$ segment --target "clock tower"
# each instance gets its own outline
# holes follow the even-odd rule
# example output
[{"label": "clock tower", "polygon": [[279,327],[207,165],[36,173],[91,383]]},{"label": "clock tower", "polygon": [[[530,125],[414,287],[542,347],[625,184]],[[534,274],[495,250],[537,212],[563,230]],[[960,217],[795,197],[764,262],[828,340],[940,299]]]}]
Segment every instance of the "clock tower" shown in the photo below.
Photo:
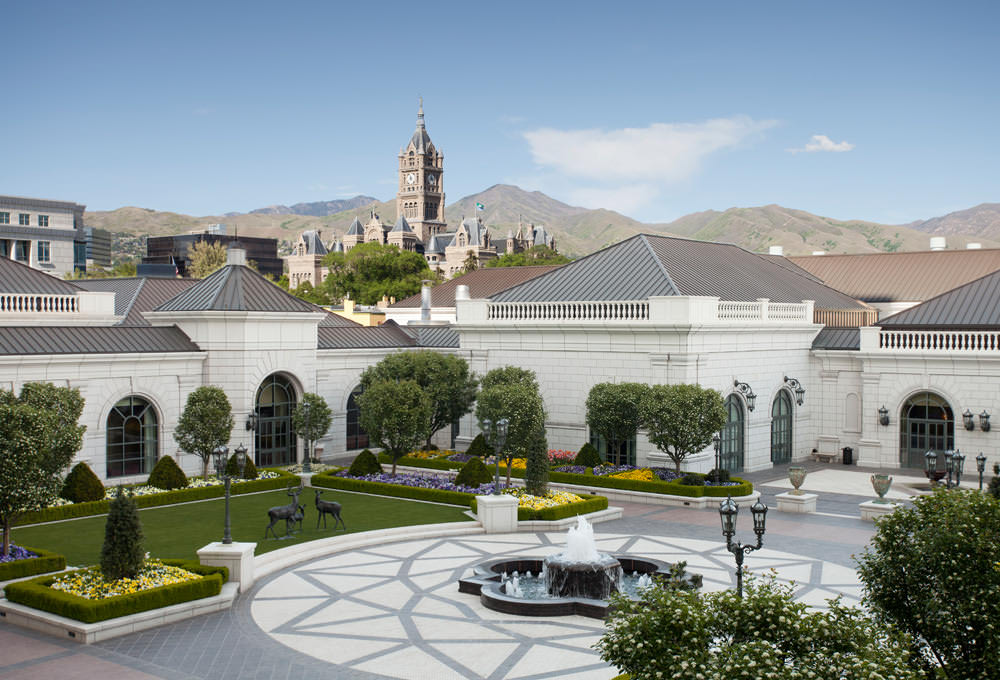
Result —
[{"label": "clock tower", "polygon": [[445,197],[443,183],[443,155],[432,143],[426,130],[421,99],[417,117],[416,129],[408,143],[399,154],[399,187],[397,195],[397,215],[405,218],[421,243],[427,244],[432,237],[447,230],[444,215]]}]

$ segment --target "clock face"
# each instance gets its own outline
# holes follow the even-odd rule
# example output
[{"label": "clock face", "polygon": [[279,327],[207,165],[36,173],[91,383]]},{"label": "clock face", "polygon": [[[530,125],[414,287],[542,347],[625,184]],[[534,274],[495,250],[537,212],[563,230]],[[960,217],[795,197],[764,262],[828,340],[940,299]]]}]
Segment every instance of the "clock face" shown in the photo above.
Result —
[{"label": "clock face", "polygon": [[413,173],[409,173],[406,177],[406,183],[412,185],[416,180],[416,175]]},{"label": "clock face", "polygon": [[432,174],[428,176],[428,180],[429,184],[434,185],[436,184],[436,177]]}]

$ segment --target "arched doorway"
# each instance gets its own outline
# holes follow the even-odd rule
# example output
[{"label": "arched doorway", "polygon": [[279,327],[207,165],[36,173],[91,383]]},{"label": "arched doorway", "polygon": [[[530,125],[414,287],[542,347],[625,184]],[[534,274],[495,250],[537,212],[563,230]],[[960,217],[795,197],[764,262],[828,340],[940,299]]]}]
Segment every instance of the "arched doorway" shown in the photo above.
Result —
[{"label": "arched doorway", "polygon": [[771,440],[771,462],[776,464],[790,463],[792,455],[793,415],[791,397],[787,390],[781,388],[772,403]]},{"label": "arched doorway", "polygon": [[291,415],[296,405],[295,389],[289,379],[279,374],[272,374],[265,379],[258,390],[255,401],[255,407],[257,415],[257,426],[255,436],[255,465],[260,466],[288,465],[297,462],[297,441],[291,419]]},{"label": "arched doorway", "polygon": [[925,453],[931,449],[941,455],[945,451],[954,449],[954,421],[952,408],[944,398],[931,392],[921,392],[909,398],[902,406],[900,417],[900,466],[921,468],[925,466]]},{"label": "arched doorway", "polygon": [[347,402],[346,425],[346,446],[347,450],[353,450],[367,448],[369,445],[369,439],[368,435],[361,426],[359,421],[360,413],[360,408],[357,401],[357,397],[363,393],[363,387],[359,384],[350,394]]},{"label": "arched doorway", "polygon": [[156,461],[158,448],[158,421],[155,409],[146,399],[135,395],[130,395],[118,401],[110,411],[106,424],[106,478],[150,473]]},{"label": "arched doorway", "polygon": [[723,427],[721,433],[720,463],[723,469],[731,473],[743,472],[744,460],[744,411],[741,399],[734,394],[730,394],[727,398],[725,404],[727,415],[727,422]]}]

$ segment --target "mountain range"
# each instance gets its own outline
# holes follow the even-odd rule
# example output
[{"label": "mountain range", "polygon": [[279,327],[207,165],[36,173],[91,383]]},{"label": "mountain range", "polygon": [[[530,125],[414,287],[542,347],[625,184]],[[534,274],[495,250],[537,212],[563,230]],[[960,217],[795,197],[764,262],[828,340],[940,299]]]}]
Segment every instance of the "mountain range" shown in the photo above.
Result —
[{"label": "mountain range", "polygon": [[[571,256],[584,255],[638,233],[646,232],[672,234],[696,239],[733,242],[755,252],[766,252],[769,246],[782,246],[786,255],[809,254],[813,252],[848,253],[927,249],[930,234],[948,237],[948,248],[963,248],[967,242],[976,241],[984,247],[1000,247],[1000,203],[985,203],[969,209],[903,225],[892,225],[860,220],[842,221],[776,205],[706,211],[690,214],[668,223],[643,223],[611,210],[583,208],[566,204],[537,191],[529,192],[515,186],[498,184],[446,206],[447,223],[456,227],[462,218],[475,215],[477,202],[485,205],[481,216],[497,238],[503,238],[509,230],[516,230],[519,220],[543,226],[556,237],[558,251]],[[200,230],[213,223],[227,223],[230,233],[276,238],[290,245],[304,229],[322,229],[325,242],[342,237],[355,216],[365,223],[373,209],[386,224],[396,222],[395,200],[380,202],[372,197],[361,195],[348,199],[270,206],[243,213],[198,217],[134,207],[85,213],[85,223],[89,226],[133,234],[164,235]]]}]

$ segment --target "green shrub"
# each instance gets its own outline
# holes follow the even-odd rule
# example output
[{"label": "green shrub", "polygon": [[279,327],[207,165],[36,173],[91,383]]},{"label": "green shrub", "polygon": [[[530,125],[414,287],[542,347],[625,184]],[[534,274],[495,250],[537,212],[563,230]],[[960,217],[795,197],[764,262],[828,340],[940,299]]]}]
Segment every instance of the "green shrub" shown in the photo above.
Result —
[{"label": "green shrub", "polygon": [[110,598],[92,600],[49,588],[55,577],[50,575],[10,584],[5,589],[7,600],[86,623],[92,623],[173,605],[219,594],[223,585],[228,579],[228,570],[224,567],[203,566],[196,561],[164,559],[163,564],[180,567],[203,576],[200,580],[183,582]]},{"label": "green shrub", "polygon": [[81,461],[75,465],[65,479],[60,497],[75,503],[104,500],[105,496],[105,488],[100,480],[87,464]]},{"label": "green shrub", "polygon": [[486,444],[484,435],[480,432],[472,441],[466,452],[470,455],[485,457],[491,455],[492,453],[488,448]]},{"label": "green shrub", "polygon": [[186,488],[188,485],[188,479],[176,462],[174,458],[168,455],[159,459],[155,465],[147,481],[147,485],[164,490],[173,490]]},{"label": "green shrub", "polygon": [[439,447],[431,442],[426,448],[426,450],[431,451],[439,451]]},{"label": "green shrub", "polygon": [[526,491],[530,494],[543,497],[548,493],[549,471],[548,445],[544,425],[541,425],[531,436],[526,446],[527,451],[526,468],[524,477]]},{"label": "green shrub", "polygon": [[[518,507],[518,521],[540,520],[547,521],[553,521],[590,513],[606,509],[608,505],[608,499],[602,496],[577,493],[583,500],[579,502],[539,509],[523,507]],[[474,514],[477,510],[477,502],[474,496],[469,505]]]},{"label": "green shrub", "polygon": [[990,480],[988,484],[988,492],[995,498],[1000,499],[1000,464],[994,464],[993,469],[994,475]]},{"label": "green shrub", "polygon": [[[259,473],[251,457],[247,455],[245,458],[244,470],[241,478],[245,480],[253,480],[258,479]],[[234,452],[228,459],[226,467],[226,474],[235,478],[239,478],[239,472],[237,460],[237,456]]]},{"label": "green shrub", "polygon": [[40,549],[25,546],[21,547],[37,555],[37,557],[12,561],[0,564],[0,581],[4,581],[57,571],[64,570],[66,565],[65,556]]},{"label": "green shrub", "polygon": [[705,486],[705,478],[699,474],[693,473],[687,473],[679,480],[682,485],[691,486]]},{"label": "green shrub", "polygon": [[134,578],[142,567],[144,556],[142,545],[143,536],[137,508],[134,499],[119,487],[116,497],[111,501],[106,522],[104,542],[101,553],[100,569],[105,579],[111,581],[125,577]]},{"label": "green shrub", "polygon": [[721,468],[717,468],[710,471],[705,477],[708,480],[716,481],[723,483],[730,481],[730,474],[728,470]]},{"label": "green shrub", "polygon": [[349,469],[349,473],[353,476],[363,476],[375,474],[379,474],[383,472],[381,465],[373,453],[369,449],[365,449],[358,454],[352,463]]},{"label": "green shrub", "polygon": [[476,487],[493,481],[493,475],[483,462],[481,458],[477,457],[472,457],[460,470],[454,481],[454,484],[471,487]]},{"label": "green shrub", "polygon": [[604,462],[596,448],[588,442],[583,445],[574,459],[573,464],[592,468],[600,465]]}]

